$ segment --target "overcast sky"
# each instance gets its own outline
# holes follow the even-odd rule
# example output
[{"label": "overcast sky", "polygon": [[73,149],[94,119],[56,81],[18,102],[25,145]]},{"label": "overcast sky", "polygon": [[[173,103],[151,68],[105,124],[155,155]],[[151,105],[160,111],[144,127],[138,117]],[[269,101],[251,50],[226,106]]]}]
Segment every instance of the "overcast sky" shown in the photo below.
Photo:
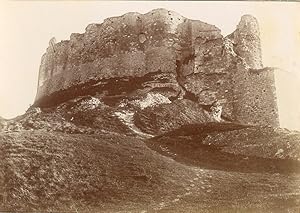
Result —
[{"label": "overcast sky", "polygon": [[[252,14],[258,19],[261,29],[263,60],[265,66],[277,66],[287,70],[278,76],[292,76],[295,80],[300,74],[300,3],[258,2],[193,2],[147,1],[143,2],[125,1],[50,1],[13,1],[1,0],[0,5],[0,116],[10,118],[24,113],[27,108],[33,103],[36,92],[39,66],[41,57],[48,45],[50,38],[55,37],[57,41],[69,39],[70,34],[74,32],[83,33],[88,23],[101,23],[106,17],[118,16],[131,11],[145,13],[156,8],[164,8],[175,11],[188,18],[200,20],[218,26],[222,31],[224,36],[234,31],[240,19],[243,14]],[[281,121],[284,127],[300,129],[300,96],[296,91],[289,91],[289,77],[277,77],[277,84],[280,94],[283,98],[279,98]],[[290,101],[293,106],[293,110],[289,107]],[[294,89],[299,87],[293,85]],[[295,112],[294,108],[299,110]]]}]

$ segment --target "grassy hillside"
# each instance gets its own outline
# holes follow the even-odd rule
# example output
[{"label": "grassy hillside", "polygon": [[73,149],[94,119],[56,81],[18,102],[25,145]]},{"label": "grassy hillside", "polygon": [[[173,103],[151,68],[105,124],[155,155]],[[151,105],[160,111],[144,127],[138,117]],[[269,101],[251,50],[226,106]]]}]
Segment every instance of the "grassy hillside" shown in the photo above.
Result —
[{"label": "grassy hillside", "polygon": [[207,147],[187,138],[179,136],[172,138],[166,136],[146,141],[118,134],[93,134],[89,135],[60,133],[37,130],[33,131],[22,131],[15,133],[0,134],[1,166],[1,211],[14,211],[18,210],[27,211],[60,211],[115,212],[123,210],[137,212],[145,211],[180,212],[187,209],[191,212],[197,212],[201,211],[214,212],[220,210],[229,212],[238,210],[259,212],[264,210],[289,209],[296,211],[299,207],[300,183],[299,164],[295,164],[294,170],[281,168],[289,163],[283,159],[276,161],[269,161],[265,159],[229,154],[215,147]]},{"label": "grassy hillside", "polygon": [[182,165],[164,157],[152,151],[142,142],[136,139],[116,134],[103,135],[70,135],[62,133],[51,133],[44,131],[21,131],[23,132],[0,135],[0,142],[2,158],[1,163],[2,173],[1,180],[4,184],[1,193],[1,210],[53,210],[86,209],[108,209],[112,206],[120,208],[125,206],[130,209],[135,203],[139,206],[147,205],[163,196],[169,196],[173,194],[172,190],[183,191],[185,183],[191,172]]},{"label": "grassy hillside", "polygon": [[[189,101],[176,101],[172,111],[172,105],[162,104],[143,109],[137,107],[137,100],[128,100],[114,106],[108,106],[99,99],[90,96],[75,99],[51,108],[32,108],[24,115],[9,121],[0,132],[0,211],[71,212],[280,212],[285,211],[300,212],[300,191],[299,132],[227,122],[215,123],[205,109],[200,110]],[[164,134],[154,135],[160,132]]]}]

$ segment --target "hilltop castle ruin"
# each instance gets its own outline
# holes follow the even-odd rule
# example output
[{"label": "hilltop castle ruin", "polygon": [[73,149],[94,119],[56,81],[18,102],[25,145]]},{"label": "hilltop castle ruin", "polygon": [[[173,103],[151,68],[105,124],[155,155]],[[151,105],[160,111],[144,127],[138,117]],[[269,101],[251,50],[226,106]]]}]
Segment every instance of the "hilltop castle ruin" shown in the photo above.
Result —
[{"label": "hilltop castle ruin", "polygon": [[[278,126],[279,124],[274,81],[274,68],[264,68],[262,64],[259,27],[256,19],[249,15],[243,16],[234,32],[226,37],[222,36],[220,30],[215,26],[196,20],[187,19],[174,12],[163,9],[157,9],[145,14],[129,13],[119,17],[107,18],[102,24],[91,24],[87,26],[85,34],[72,34],[69,41],[62,41],[54,45],[55,51],[50,46],[42,57],[39,74],[38,90],[35,102],[36,106],[47,107],[75,97],[79,94],[100,93],[104,95],[130,95],[152,91],[159,92],[171,100],[178,98],[187,98],[206,106],[217,100],[222,104],[225,116],[230,119],[246,123],[265,125]],[[130,91],[127,87],[133,87]],[[115,87],[119,87],[118,91]]]}]

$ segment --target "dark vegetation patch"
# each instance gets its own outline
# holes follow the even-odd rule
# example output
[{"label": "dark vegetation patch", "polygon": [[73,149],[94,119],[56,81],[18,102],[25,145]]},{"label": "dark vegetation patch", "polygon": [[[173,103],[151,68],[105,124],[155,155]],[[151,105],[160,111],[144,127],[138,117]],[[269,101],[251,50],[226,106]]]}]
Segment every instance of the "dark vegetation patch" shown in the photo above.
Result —
[{"label": "dark vegetation patch", "polygon": [[[219,147],[212,144],[208,145],[201,143],[205,136],[192,137],[186,136],[178,136],[176,137],[164,137],[148,141],[147,144],[153,149],[164,155],[171,157],[178,162],[211,170],[219,170],[231,172],[256,173],[280,173],[285,174],[300,173],[300,163],[294,160],[278,159],[268,159],[260,157],[250,156],[224,152]],[[167,149],[168,152],[162,151]]]},{"label": "dark vegetation patch", "polygon": [[[274,154],[280,147],[280,141],[274,141],[273,145],[268,144],[276,136],[281,136],[282,141],[286,135],[273,132],[261,132],[257,131],[251,135],[251,130],[252,126],[232,123],[208,123],[206,124],[197,124],[185,125],[179,128],[148,140],[147,141],[148,146],[162,154],[166,155],[173,158],[177,161],[187,164],[209,169],[215,169],[227,171],[233,171],[250,173],[254,172],[263,173],[281,173],[285,174],[300,173],[300,162],[289,157],[279,158],[276,155],[271,157],[268,152],[272,151]],[[265,146],[271,147],[263,152],[256,149],[250,149],[246,146],[252,142],[251,141],[255,142],[254,146],[259,146],[263,151]],[[214,135],[230,134],[233,137],[220,137],[218,141]],[[293,141],[293,137],[290,135],[290,141]],[[242,133],[237,134],[237,130]],[[239,143],[237,147],[235,143]],[[229,132],[235,132],[232,134]],[[242,151],[246,149],[247,151]]]}]

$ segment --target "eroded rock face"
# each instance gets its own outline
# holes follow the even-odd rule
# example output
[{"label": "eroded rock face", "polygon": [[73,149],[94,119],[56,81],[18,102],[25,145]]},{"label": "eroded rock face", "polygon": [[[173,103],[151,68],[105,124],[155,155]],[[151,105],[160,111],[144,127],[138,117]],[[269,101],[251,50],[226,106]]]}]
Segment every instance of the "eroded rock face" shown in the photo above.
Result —
[{"label": "eroded rock face", "polygon": [[89,24],[84,34],[72,34],[69,41],[63,41],[50,46],[43,56],[40,68],[39,85],[35,103],[36,106],[45,107],[56,105],[80,95],[100,95],[103,100],[110,100],[108,104],[117,106],[125,99],[136,99],[150,92],[159,94],[169,99],[170,107],[177,100],[187,99],[200,106],[200,110],[209,108],[216,100],[222,105],[222,115],[228,119],[248,123],[278,126],[278,117],[274,82],[273,69],[262,67],[259,33],[259,27],[256,19],[249,15],[243,16],[235,32],[224,38],[217,27],[200,21],[187,19],[174,12],[163,9],[157,9],[145,14],[129,13],[119,17],[108,18],[101,24]]}]

